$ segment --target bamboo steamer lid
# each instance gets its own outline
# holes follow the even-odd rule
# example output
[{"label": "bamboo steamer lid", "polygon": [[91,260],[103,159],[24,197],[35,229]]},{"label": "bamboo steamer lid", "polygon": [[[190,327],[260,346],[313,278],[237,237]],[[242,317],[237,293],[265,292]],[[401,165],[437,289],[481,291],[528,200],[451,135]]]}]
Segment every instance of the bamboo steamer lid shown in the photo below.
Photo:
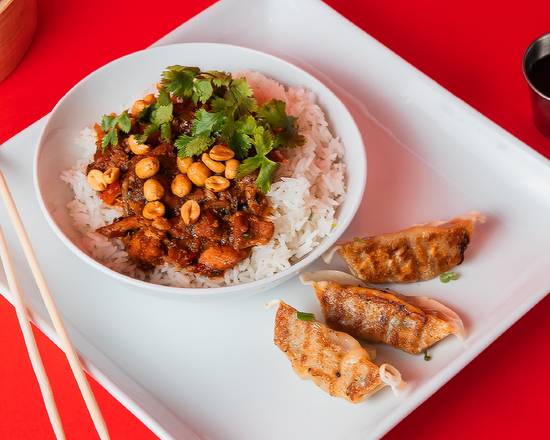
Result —
[{"label": "bamboo steamer lid", "polygon": [[0,0],[0,82],[7,77],[20,61],[31,43],[36,25],[37,17],[37,9],[36,0]]}]

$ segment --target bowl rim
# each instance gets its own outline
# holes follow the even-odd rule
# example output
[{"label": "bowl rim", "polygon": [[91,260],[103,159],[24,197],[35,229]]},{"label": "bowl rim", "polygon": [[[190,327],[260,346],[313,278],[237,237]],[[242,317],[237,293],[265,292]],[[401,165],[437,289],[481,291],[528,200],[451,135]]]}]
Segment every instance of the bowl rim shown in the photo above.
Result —
[{"label": "bowl rim", "polygon": [[254,49],[238,45],[219,43],[199,42],[179,43],[148,48],[130,53],[111,61],[95,70],[83,78],[70,89],[56,104],[48,115],[46,123],[41,130],[33,161],[33,185],[41,212],[57,237],[77,256],[84,262],[90,265],[114,279],[130,285],[151,291],[161,292],[184,297],[206,297],[210,298],[217,295],[225,295],[255,289],[259,292],[265,287],[294,276],[301,270],[321,257],[341,236],[355,217],[361,203],[365,190],[367,178],[367,160],[365,148],[360,149],[358,157],[354,157],[354,162],[360,161],[362,170],[358,190],[352,198],[346,192],[346,202],[351,203],[350,215],[342,221],[338,218],[335,228],[322,242],[307,255],[291,266],[271,276],[257,280],[218,287],[182,287],[168,286],[147,281],[143,281],[118,272],[99,262],[89,255],[69,239],[53,218],[46,206],[39,182],[39,159],[52,118],[55,113],[74,92],[86,82],[92,80],[98,73],[140,53],[149,52],[157,52],[198,45],[223,48],[230,47],[234,49],[243,50],[258,56],[268,58],[275,62],[283,64],[286,69],[298,71],[314,83],[339,104],[352,122],[353,135],[364,145],[364,140],[355,120],[348,108],[336,94],[326,85],[310,73],[291,63],[276,56]]}]

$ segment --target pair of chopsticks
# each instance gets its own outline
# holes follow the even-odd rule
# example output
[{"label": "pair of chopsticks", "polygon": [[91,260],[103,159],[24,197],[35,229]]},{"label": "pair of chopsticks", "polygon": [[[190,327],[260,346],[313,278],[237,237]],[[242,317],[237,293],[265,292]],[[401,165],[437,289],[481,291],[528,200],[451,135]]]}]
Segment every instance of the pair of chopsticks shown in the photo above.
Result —
[{"label": "pair of chopsticks", "polygon": [[[27,233],[25,229],[4,176],[0,169],[0,194],[5,204],[23,251],[54,327],[59,337],[61,347],[66,355],[72,371],[98,434],[101,440],[109,440],[109,435],[106,425],[86,377],[79,358],[74,349],[41,269]],[[9,287],[12,293],[17,316],[24,338],[33,369],[37,378],[51,424],[57,439],[66,439],[54,398],[34,337],[31,326],[30,319],[21,290],[17,281],[14,268],[5,237],[0,227],[0,256],[7,278]]]}]

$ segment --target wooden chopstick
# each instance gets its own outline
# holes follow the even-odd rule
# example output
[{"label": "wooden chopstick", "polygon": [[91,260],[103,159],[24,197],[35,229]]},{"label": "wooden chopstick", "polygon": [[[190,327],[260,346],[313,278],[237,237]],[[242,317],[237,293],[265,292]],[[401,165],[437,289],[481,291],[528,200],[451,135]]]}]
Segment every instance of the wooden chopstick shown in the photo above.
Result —
[{"label": "wooden chopstick", "polygon": [[61,421],[48,378],[45,371],[39,351],[37,347],[28,313],[16,276],[12,261],[4,234],[0,227],[0,257],[7,279],[9,288],[13,296],[13,301],[19,323],[24,339],[29,357],[41,391],[48,415],[56,437],[59,440],[64,440],[65,436]]},{"label": "wooden chopstick", "polygon": [[27,233],[25,229],[4,176],[0,169],[0,194],[6,206],[9,215],[40,293],[49,315],[51,319],[55,330],[59,337],[61,347],[65,353],[72,371],[98,434],[101,440],[109,440],[109,435],[106,425],[86,377],[79,358],[73,347],[48,285],[41,269]]}]

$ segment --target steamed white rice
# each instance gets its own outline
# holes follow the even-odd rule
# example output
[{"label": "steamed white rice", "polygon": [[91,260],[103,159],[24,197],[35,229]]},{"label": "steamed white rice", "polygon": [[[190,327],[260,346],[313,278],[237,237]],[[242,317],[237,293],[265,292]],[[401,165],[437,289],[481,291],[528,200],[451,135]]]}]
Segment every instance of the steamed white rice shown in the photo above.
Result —
[{"label": "steamed white rice", "polygon": [[119,210],[105,205],[87,183],[85,169],[95,151],[95,132],[89,128],[83,129],[76,145],[82,150],[82,159],[72,168],[62,173],[61,178],[71,186],[76,198],[67,205],[75,226],[82,234],[82,247],[91,257],[118,272],[154,283],[179,287],[215,287],[258,280],[272,275],[289,267],[312,251],[329,234],[336,224],[336,208],[344,201],[346,186],[346,171],[343,159],[343,145],[330,132],[324,113],[315,102],[315,96],[308,90],[301,88],[286,88],[277,82],[255,72],[244,72],[237,75],[246,77],[259,104],[271,99],[285,100],[287,113],[297,117],[299,131],[307,140],[302,147],[286,150],[287,161],[279,168],[276,178],[267,196],[273,209],[270,219],[275,225],[274,237],[267,245],[253,247],[250,257],[225,272],[224,278],[212,279],[175,268],[167,264],[155,268],[152,272],[146,273],[130,260],[121,239],[108,239],[94,230],[109,223],[122,214]]}]

